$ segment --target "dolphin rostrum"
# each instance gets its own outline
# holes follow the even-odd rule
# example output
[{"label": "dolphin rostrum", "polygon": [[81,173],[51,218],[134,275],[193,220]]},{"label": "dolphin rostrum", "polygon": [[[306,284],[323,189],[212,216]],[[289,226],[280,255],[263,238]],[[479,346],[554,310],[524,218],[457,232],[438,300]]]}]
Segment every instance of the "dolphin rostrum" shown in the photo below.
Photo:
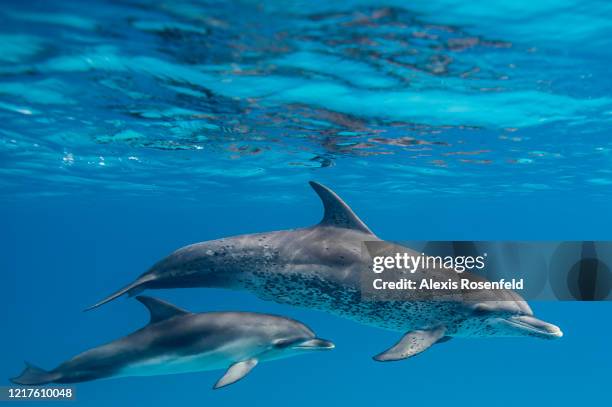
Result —
[{"label": "dolphin rostrum", "polygon": [[50,383],[72,383],[114,377],[161,375],[221,369],[227,369],[226,373],[214,384],[214,389],[226,386],[243,378],[261,361],[284,358],[314,350],[333,349],[335,344],[316,337],[313,331],[298,321],[274,315],[244,312],[218,312],[192,313],[155,298],[140,296],[136,299],[146,306],[150,313],[150,322],[143,328],[127,336],[79,354],[49,372],[28,364],[20,376],[11,379],[12,383],[27,385],[40,385]]},{"label": "dolphin rostrum", "polygon": [[[486,300],[479,296],[462,295],[459,299],[444,301],[428,301],[417,292],[411,300],[392,301],[362,300],[360,278],[369,261],[362,255],[362,242],[382,242],[355,214],[341,198],[328,188],[313,181],[311,185],[324,205],[324,218],[316,225],[300,229],[243,235],[193,244],[179,249],[160,261],[130,284],[89,308],[95,308],[126,293],[132,295],[146,289],[197,287],[212,287],[251,291],[261,298],[287,304],[322,310],[366,324],[406,333],[398,343],[374,358],[380,361],[399,360],[418,354],[434,344],[455,337],[498,336],[531,336],[550,339],[562,336],[561,330],[556,326],[535,318],[528,304],[516,293],[510,290],[501,290],[488,293]],[[424,271],[441,280],[458,277],[456,272],[445,268]],[[466,272],[461,277],[476,280],[483,278]],[[420,254],[402,246],[398,246],[398,251]]]}]

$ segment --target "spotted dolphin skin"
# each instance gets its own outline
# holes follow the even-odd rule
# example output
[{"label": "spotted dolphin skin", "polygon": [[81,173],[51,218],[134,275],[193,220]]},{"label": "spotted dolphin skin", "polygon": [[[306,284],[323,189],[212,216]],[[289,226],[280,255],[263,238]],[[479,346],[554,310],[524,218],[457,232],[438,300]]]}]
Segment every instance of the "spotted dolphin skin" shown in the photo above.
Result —
[{"label": "spotted dolphin skin", "polygon": [[264,314],[243,312],[222,312],[192,313],[155,298],[140,296],[136,298],[149,309],[151,320],[145,327],[125,337],[81,353],[50,371],[28,365],[21,375],[10,380],[15,384],[30,385],[40,385],[50,383],[73,383],[113,377],[161,375],[220,369],[227,369],[226,373],[213,385],[215,389],[229,385],[243,378],[261,361],[284,358],[317,350],[334,349],[333,343],[316,337],[310,329],[301,323],[284,317]]},{"label": "spotted dolphin skin", "polygon": [[[369,261],[362,253],[362,242],[382,242],[354,213],[344,201],[328,188],[312,181],[311,186],[321,199],[324,209],[323,219],[316,225],[300,229],[243,235],[198,243],[181,248],[160,261],[130,284],[91,307],[95,308],[126,293],[132,295],[146,289],[201,287],[212,287],[251,291],[261,298],[282,303],[322,310],[366,324],[406,333],[396,345],[374,358],[380,361],[398,360],[418,354],[432,345],[453,337],[503,336],[529,336],[550,339],[562,336],[561,330],[556,326],[537,319],[526,302],[516,293],[510,290],[498,290],[486,294],[486,301],[480,296],[463,295],[449,301],[429,301],[417,290],[412,298],[391,301],[373,300],[362,300],[361,277]],[[423,277],[431,277],[439,281],[457,278],[457,272],[447,269],[432,269],[424,271]],[[417,256],[421,254],[399,245],[398,252],[407,252]],[[461,277],[477,280],[482,278],[466,272]]]}]

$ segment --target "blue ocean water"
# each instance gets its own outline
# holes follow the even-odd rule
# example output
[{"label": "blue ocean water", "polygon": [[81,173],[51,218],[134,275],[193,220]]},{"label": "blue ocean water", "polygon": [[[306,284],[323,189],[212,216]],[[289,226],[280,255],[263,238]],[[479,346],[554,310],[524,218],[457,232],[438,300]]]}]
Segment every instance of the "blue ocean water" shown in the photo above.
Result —
[{"label": "blue ocean water", "polygon": [[[318,222],[322,207],[306,181],[314,179],[334,188],[381,238],[401,240],[610,240],[612,181],[612,84],[608,69],[612,44],[612,5],[604,1],[491,1],[483,3],[451,1],[307,1],[172,2],[108,1],[62,2],[3,2],[0,12],[0,250],[2,325],[0,379],[5,384],[22,369],[24,359],[48,369],[76,353],[131,332],[147,323],[147,312],[134,300],[122,299],[87,314],[82,309],[126,283],[174,249],[193,242],[237,234],[305,226]],[[190,310],[248,310],[283,314],[300,320],[337,344],[335,351],[261,364],[242,382],[220,391],[209,390],[222,372],[109,380],[78,384],[76,405],[239,405],[364,405],[399,404],[519,405],[607,403],[612,361],[609,342],[612,305],[608,303],[564,302],[531,303],[536,315],[561,327],[566,336],[553,342],[519,338],[452,340],[403,363],[376,363],[370,358],[397,341],[400,334],[367,327],[323,313],[262,301],[247,293],[205,289],[149,292]]]}]

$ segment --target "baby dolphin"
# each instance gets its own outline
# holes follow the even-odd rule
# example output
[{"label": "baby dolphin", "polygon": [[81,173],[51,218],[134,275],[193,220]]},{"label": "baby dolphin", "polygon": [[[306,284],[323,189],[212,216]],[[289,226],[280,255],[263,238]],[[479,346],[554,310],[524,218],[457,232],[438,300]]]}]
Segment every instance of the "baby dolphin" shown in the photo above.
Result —
[{"label": "baby dolphin", "polygon": [[261,361],[284,358],[312,351],[334,349],[334,343],[316,337],[312,330],[300,322],[279,316],[246,312],[218,312],[192,313],[155,298],[138,295],[137,300],[147,307],[150,313],[150,322],[143,328],[127,336],[79,354],[49,372],[28,364],[22,374],[10,380],[15,384],[30,385],[40,385],[50,383],[72,383],[114,377],[161,375],[221,369],[228,369],[214,385],[214,389],[223,387],[242,379]]}]

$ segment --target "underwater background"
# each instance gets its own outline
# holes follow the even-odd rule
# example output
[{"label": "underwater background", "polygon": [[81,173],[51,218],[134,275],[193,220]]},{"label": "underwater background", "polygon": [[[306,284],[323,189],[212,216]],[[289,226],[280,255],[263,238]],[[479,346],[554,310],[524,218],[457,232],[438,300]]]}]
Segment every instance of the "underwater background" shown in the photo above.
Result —
[{"label": "underwater background", "polygon": [[[0,382],[4,385],[22,370],[24,359],[48,369],[79,352],[132,332],[149,320],[144,306],[124,298],[85,314],[82,310],[148,269],[157,260],[185,244],[231,235],[306,226],[318,222],[323,209],[306,181],[317,180],[337,191],[380,238],[400,240],[612,240],[612,151],[612,82],[609,68],[612,45],[612,3],[604,1],[433,1],[253,1],[219,2],[61,1],[0,2],[0,303],[2,311]],[[258,405],[277,406],[417,404],[498,406],[608,403],[612,362],[610,347],[612,305],[608,302],[531,302],[536,315],[561,327],[566,336],[554,342],[523,338],[451,340],[415,358],[395,363],[376,363],[370,358],[396,342],[401,333],[372,328],[323,313],[261,301],[246,293],[206,288],[147,292],[193,311],[244,310],[276,313],[298,319],[337,344],[335,351],[261,364],[247,378],[224,390],[210,390],[223,371],[166,376],[115,379],[77,384],[77,400],[57,405]]]}]

